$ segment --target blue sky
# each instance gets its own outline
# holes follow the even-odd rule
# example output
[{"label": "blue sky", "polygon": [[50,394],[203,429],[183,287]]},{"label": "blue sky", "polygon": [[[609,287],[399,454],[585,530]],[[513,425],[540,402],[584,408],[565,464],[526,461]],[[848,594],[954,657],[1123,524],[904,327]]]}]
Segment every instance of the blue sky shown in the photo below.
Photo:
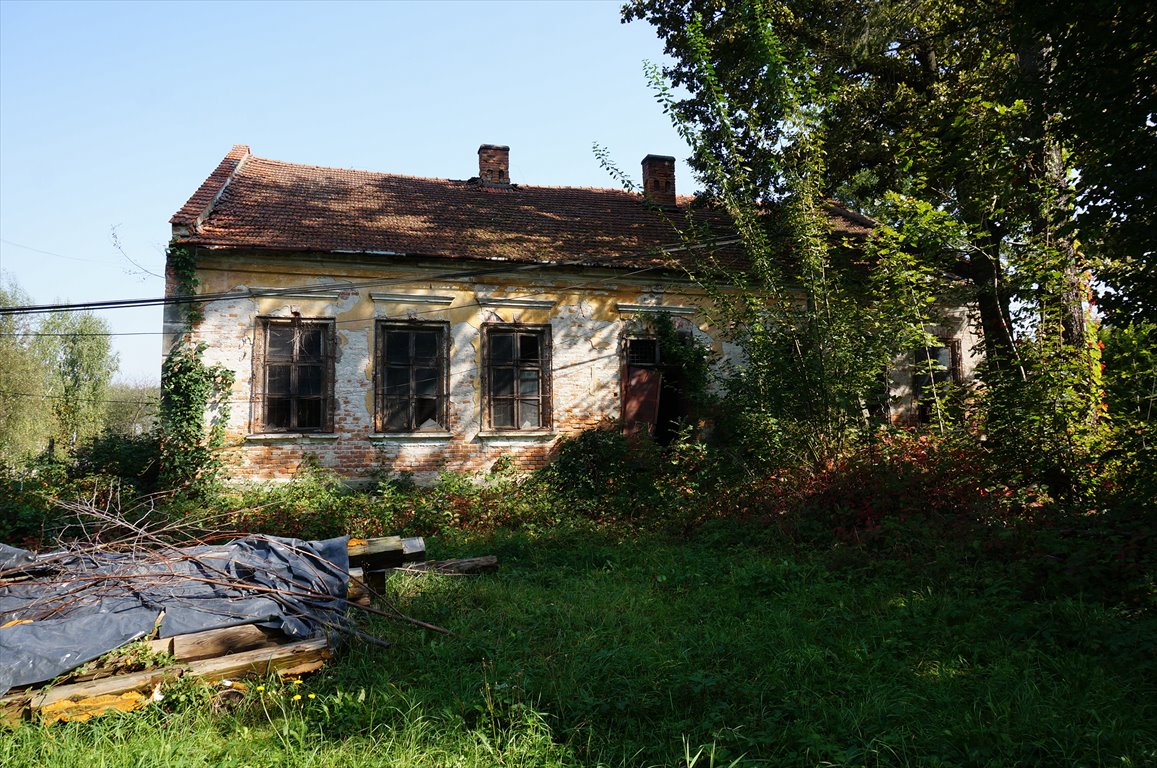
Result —
[{"label": "blue sky", "polygon": [[[511,176],[515,183],[607,187],[616,185],[593,157],[593,142],[607,147],[618,166],[635,177],[646,153],[676,155],[681,194],[696,189],[683,159],[690,153],[658,105],[643,73],[643,60],[662,62],[662,46],[649,25],[619,23],[619,2],[254,2],[0,2],[0,269],[38,304],[162,296],[164,282],[133,265],[161,275],[170,218],[235,143],[248,144],[257,157],[430,177],[467,178],[477,174],[477,147],[484,142],[511,145]],[[126,381],[158,380],[160,366],[160,309],[105,310]],[[114,228],[125,255],[113,244]]]}]

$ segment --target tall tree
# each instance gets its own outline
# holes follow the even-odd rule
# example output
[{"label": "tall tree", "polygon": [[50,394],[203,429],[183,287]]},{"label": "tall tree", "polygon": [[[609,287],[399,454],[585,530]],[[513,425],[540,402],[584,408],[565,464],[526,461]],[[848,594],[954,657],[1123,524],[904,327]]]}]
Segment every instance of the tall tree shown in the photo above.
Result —
[{"label": "tall tree", "polygon": [[56,437],[64,448],[71,450],[84,440],[99,434],[104,422],[108,387],[118,367],[117,355],[112,352],[107,322],[90,313],[61,313],[52,315],[40,325],[40,331],[52,340],[49,374],[49,387],[56,424]]},{"label": "tall tree", "polygon": [[[47,385],[48,352],[42,338],[37,333],[37,325],[23,314],[0,314],[0,394],[0,458],[17,461],[43,450],[47,446],[51,431],[52,421],[43,417]],[[0,283],[0,306],[16,307],[30,303],[26,295],[13,282]]]},{"label": "tall tree", "polygon": [[[968,279],[983,330],[993,429],[1012,430],[1017,410],[1033,398],[1064,413],[1060,423],[1049,417],[1053,438],[1089,424],[1096,402],[1098,364],[1084,304],[1089,277],[1076,232],[1077,199],[1070,149],[1083,121],[1066,119],[1076,87],[1073,67],[1056,41],[1073,39],[1071,18],[1043,27],[1019,0],[900,2],[885,0],[636,0],[624,7],[624,19],[645,19],[656,27],[674,61],[662,74],[689,94],[669,105],[677,120],[699,127],[694,167],[746,170],[769,201],[787,193],[781,158],[801,146],[811,132],[806,116],[823,140],[825,169],[823,192],[867,212],[883,212],[886,199],[905,199],[951,216],[960,235],[953,249],[930,255],[932,268]],[[788,80],[805,103],[786,111],[776,83]],[[720,123],[715,106],[722,97],[740,120]],[[767,56],[768,29],[779,45]],[[705,88],[707,71],[718,85]]]}]

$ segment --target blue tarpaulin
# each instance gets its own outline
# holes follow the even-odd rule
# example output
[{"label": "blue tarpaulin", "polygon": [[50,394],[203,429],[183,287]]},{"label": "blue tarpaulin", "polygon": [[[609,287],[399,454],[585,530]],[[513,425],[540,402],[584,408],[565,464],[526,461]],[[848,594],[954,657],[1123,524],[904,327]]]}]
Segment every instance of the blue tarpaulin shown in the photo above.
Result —
[{"label": "blue tarpaulin", "polygon": [[48,681],[129,642],[157,634],[160,638],[250,623],[279,630],[292,639],[304,639],[332,629],[343,628],[348,569],[347,537],[313,541],[252,535],[223,544],[143,551],[104,551],[95,547],[85,551],[36,554],[0,544],[0,696],[14,686]]}]

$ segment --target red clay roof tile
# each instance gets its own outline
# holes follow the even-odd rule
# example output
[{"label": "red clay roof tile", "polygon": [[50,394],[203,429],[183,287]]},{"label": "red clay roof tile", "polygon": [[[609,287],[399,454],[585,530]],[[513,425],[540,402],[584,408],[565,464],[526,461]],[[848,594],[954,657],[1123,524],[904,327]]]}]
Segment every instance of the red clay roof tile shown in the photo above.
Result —
[{"label": "red clay roof tile", "polygon": [[[656,211],[642,203],[639,196],[622,190],[515,185],[508,188],[483,187],[477,182],[426,178],[288,163],[251,156],[245,146],[237,145],[172,220],[177,241],[205,246],[329,252],[391,253],[430,257],[489,259],[542,263],[572,262],[619,267],[660,266],[691,262],[678,232],[692,198],[679,197],[679,210]],[[694,211],[695,221],[707,224],[714,238],[734,240],[726,218],[719,210],[703,209]],[[723,246],[721,256],[731,263],[740,256],[737,246]],[[838,217],[839,229],[863,227],[848,218]]]}]

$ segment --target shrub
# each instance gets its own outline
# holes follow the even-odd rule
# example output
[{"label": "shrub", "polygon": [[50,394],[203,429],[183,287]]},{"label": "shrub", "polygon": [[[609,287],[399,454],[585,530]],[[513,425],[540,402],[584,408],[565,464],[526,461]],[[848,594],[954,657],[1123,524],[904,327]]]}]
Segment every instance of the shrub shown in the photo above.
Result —
[{"label": "shrub", "polygon": [[106,431],[78,447],[74,454],[74,463],[70,473],[74,476],[95,475],[112,476],[131,483],[139,492],[145,493],[156,489],[160,466],[159,438],[153,432],[139,435],[118,434]]},{"label": "shrub", "polygon": [[639,518],[655,511],[663,503],[656,489],[656,479],[661,471],[662,449],[644,433],[625,435],[617,428],[599,428],[586,431],[560,441],[550,464],[538,472],[536,479],[571,508],[576,515],[600,522]]}]

